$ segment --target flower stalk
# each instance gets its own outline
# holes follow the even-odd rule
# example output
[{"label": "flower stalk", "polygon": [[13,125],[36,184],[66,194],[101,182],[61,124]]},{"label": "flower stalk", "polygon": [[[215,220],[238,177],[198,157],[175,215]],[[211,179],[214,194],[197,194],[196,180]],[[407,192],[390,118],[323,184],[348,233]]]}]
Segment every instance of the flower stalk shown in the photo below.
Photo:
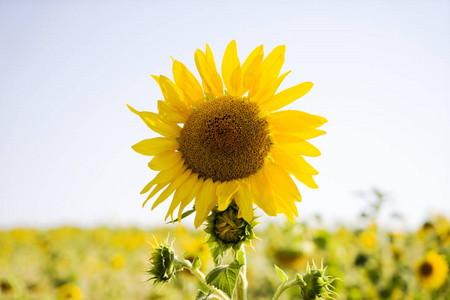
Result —
[{"label": "flower stalk", "polygon": [[244,256],[244,264],[241,269],[239,273],[239,276],[237,281],[236,292],[236,299],[239,300],[247,300],[247,293],[248,283],[246,275],[246,259],[245,254],[244,245],[241,246],[241,251],[243,252]]},{"label": "flower stalk", "polygon": [[177,260],[183,267],[187,269],[201,281],[204,285],[208,286],[209,289],[213,291],[217,294],[218,299],[227,300],[231,300],[225,293],[211,285],[208,284],[206,280],[206,276],[201,272],[199,268],[194,268],[191,262],[185,259],[181,260]]},{"label": "flower stalk", "polygon": [[272,300],[276,300],[279,299],[279,298],[283,292],[284,292],[288,289],[295,287],[297,284],[297,280],[292,280],[288,282],[285,282],[278,287],[275,294],[274,295],[272,299]]}]

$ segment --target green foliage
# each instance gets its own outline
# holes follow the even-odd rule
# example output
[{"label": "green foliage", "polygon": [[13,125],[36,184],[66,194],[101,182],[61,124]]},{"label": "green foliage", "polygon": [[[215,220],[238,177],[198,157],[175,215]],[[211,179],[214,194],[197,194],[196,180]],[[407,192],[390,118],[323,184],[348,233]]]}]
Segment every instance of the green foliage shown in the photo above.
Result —
[{"label": "green foliage", "polygon": [[237,282],[240,270],[245,263],[244,259],[243,252],[240,251],[235,260],[231,264],[224,266],[219,266],[214,268],[206,277],[206,282],[211,285],[223,291],[230,297],[232,296]]},{"label": "green foliage", "polygon": [[186,211],[182,213],[180,220],[177,219],[179,218],[177,218],[172,221],[165,223],[168,224],[178,222],[187,217],[196,211],[195,206],[190,210]]},{"label": "green foliage", "polygon": [[207,293],[201,290],[198,290],[198,291],[195,297],[195,300],[204,300],[208,299],[208,297],[212,294],[211,290],[209,293]]},{"label": "green foliage", "polygon": [[274,265],[275,267],[275,269],[281,281],[286,282],[288,279],[288,277],[285,272],[276,265]]}]

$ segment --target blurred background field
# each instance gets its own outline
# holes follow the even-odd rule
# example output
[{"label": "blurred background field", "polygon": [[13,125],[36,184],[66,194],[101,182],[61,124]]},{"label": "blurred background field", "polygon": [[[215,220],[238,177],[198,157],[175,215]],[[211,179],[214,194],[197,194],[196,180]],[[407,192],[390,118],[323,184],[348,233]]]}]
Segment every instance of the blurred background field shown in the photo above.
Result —
[{"label": "blurred background field", "polygon": [[[254,249],[247,249],[249,263],[248,276],[250,284],[249,299],[270,299],[280,282],[274,270],[274,263],[283,269],[292,279],[296,273],[304,273],[307,262],[314,260],[318,265],[323,258],[328,273],[343,280],[334,282],[341,299],[449,299],[450,291],[447,266],[450,258],[450,224],[448,218],[437,215],[433,216],[416,230],[397,229],[385,230],[378,225],[376,219],[378,201],[373,203],[372,209],[361,215],[358,228],[337,225],[328,229],[318,215],[306,223],[262,224],[255,228],[260,239],[253,242]],[[102,227],[87,229],[65,227],[43,230],[22,228],[0,231],[0,299],[106,299],[110,300],[129,299],[194,299],[197,289],[204,289],[193,275],[186,271],[180,272],[177,277],[164,287],[147,282],[151,247],[150,243],[166,240],[167,236],[175,238],[174,247],[178,256],[185,252],[185,257],[192,260],[197,256],[201,259],[203,272],[207,273],[213,266],[203,231],[171,225],[160,228],[147,229],[133,228],[112,228]],[[291,289],[282,299],[296,299],[299,289]],[[391,222],[399,224],[399,216],[393,216]],[[443,255],[438,260],[435,254]]]}]

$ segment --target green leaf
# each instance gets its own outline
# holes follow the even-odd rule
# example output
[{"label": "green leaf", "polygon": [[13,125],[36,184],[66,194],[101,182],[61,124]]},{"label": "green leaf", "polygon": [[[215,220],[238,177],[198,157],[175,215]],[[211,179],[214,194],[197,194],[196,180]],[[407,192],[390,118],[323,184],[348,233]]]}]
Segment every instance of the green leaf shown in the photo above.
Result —
[{"label": "green leaf", "polygon": [[281,269],[276,265],[274,265],[277,273],[281,281],[286,282],[288,281],[288,277],[282,269]]},{"label": "green leaf", "polygon": [[224,256],[224,252],[221,248],[220,246],[214,246],[209,249],[214,262],[215,266],[219,266],[222,262],[223,256]]},{"label": "green leaf", "polygon": [[213,269],[206,277],[206,282],[211,285],[221,290],[227,294],[231,298],[236,285],[237,280],[239,275],[240,268],[242,267],[241,263],[236,259],[230,265],[226,266],[219,266]]},{"label": "green leaf", "polygon": [[[191,210],[185,211],[182,215],[180,220],[181,220],[187,217],[193,213],[195,212],[195,205]],[[166,222],[166,224],[174,223],[179,221],[177,217],[176,219],[172,221]]]},{"label": "green leaf", "polygon": [[209,291],[209,293],[207,293],[201,290],[198,290],[197,294],[196,295],[195,300],[206,300],[212,293],[212,291]]},{"label": "green leaf", "polygon": [[192,268],[194,269],[198,269],[200,268],[202,264],[198,256],[196,257],[195,258],[192,263]]}]

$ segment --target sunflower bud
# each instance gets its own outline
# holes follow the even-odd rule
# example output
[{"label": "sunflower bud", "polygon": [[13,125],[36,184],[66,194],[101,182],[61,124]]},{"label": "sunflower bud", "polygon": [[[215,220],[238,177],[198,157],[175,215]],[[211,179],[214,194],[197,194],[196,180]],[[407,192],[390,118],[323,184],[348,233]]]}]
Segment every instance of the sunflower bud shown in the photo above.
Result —
[{"label": "sunflower bud", "polygon": [[239,209],[234,200],[225,211],[220,211],[215,207],[207,219],[207,224],[205,231],[208,235],[207,242],[213,255],[215,263],[219,264],[224,253],[230,249],[239,250],[242,244],[246,244],[250,245],[252,239],[257,239],[253,232],[253,228],[258,224],[254,219],[249,223],[239,216]]},{"label": "sunflower bud", "polygon": [[313,262],[313,266],[311,268],[308,262],[307,270],[307,274],[303,275],[297,275],[297,283],[300,287],[302,294],[304,300],[316,300],[324,298],[329,299],[333,299],[336,294],[333,290],[334,288],[331,284],[335,279],[330,276],[325,276],[326,267],[324,269],[322,264],[319,270]]},{"label": "sunflower bud", "polygon": [[217,213],[214,222],[214,230],[215,234],[219,239],[225,243],[229,243],[233,244],[237,243],[242,240],[245,236],[245,222],[243,218],[238,218],[238,212],[234,209],[228,209],[224,211]]},{"label": "sunflower bud", "polygon": [[172,243],[168,244],[167,242],[165,243],[152,246],[154,250],[150,259],[151,266],[153,267],[147,272],[153,276],[148,280],[154,280],[154,284],[161,283],[168,283],[183,267],[180,261],[176,260],[175,254],[172,247]]}]

